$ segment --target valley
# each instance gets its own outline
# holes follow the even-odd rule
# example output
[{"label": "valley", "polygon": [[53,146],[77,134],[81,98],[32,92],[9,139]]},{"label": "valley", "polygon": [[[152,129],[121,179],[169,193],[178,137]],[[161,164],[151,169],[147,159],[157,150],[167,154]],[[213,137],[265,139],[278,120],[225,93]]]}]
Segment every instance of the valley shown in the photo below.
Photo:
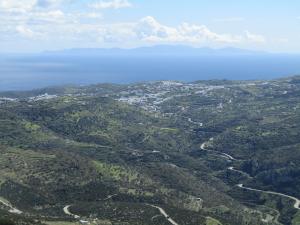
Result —
[{"label": "valley", "polygon": [[0,93],[0,222],[9,220],[13,224],[70,224],[163,225],[212,225],[264,225],[295,225],[300,224],[299,196],[300,186],[300,129],[300,76],[264,81],[259,80],[247,81],[212,80],[187,83],[176,81],[163,81],[128,84],[102,84],[86,86],[75,86],[53,87],[30,91]]}]

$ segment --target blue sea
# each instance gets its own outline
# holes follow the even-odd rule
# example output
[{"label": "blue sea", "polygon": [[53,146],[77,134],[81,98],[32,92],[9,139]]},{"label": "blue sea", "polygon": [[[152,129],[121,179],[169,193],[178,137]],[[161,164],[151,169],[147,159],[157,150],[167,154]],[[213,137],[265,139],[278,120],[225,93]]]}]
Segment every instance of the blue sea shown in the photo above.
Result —
[{"label": "blue sea", "polygon": [[251,80],[254,79],[271,79],[300,74],[300,55],[274,54],[261,54],[245,55],[241,54],[219,55],[210,54],[196,55],[110,55],[79,56],[65,55],[40,55],[4,55],[0,56],[0,91],[15,90],[25,90],[60,85],[83,85],[99,83],[129,83],[145,81],[162,80],[194,81],[198,80],[217,79]]}]

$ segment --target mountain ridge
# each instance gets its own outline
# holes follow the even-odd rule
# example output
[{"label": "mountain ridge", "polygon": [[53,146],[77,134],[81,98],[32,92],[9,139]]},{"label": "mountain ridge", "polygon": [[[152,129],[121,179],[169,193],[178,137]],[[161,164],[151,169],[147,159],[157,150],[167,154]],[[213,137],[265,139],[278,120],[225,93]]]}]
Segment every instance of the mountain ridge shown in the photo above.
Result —
[{"label": "mountain ridge", "polygon": [[94,55],[101,54],[141,54],[193,54],[191,55],[198,54],[272,54],[262,51],[257,51],[245,49],[230,47],[221,48],[199,47],[201,48],[182,45],[156,45],[154,46],[142,47],[123,49],[125,48],[76,48],[54,51],[46,51],[41,54],[96,54]]}]

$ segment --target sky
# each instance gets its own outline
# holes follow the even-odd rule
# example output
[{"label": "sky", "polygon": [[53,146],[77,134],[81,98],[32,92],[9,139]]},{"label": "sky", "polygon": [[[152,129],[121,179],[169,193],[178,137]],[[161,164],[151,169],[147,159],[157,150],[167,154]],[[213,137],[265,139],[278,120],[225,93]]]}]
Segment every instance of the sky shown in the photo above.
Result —
[{"label": "sky", "polygon": [[130,48],[166,44],[216,48],[233,47],[274,52],[281,52],[300,53],[300,1],[286,0],[0,0],[0,53],[13,52],[38,52],[48,50],[56,50],[72,48]]}]

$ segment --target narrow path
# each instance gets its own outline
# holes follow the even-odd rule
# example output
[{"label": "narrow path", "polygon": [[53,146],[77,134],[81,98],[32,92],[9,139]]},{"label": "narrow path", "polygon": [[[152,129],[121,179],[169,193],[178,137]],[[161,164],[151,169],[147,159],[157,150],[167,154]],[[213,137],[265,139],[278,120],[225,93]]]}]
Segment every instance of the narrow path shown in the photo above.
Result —
[{"label": "narrow path", "polygon": [[[248,190],[253,191],[270,194],[285,197],[291,199],[295,201],[295,204],[292,206],[296,209],[300,210],[300,199],[295,198],[297,197],[290,196],[286,194],[270,191],[265,191],[257,189],[245,187],[244,186],[243,184],[238,184],[237,186],[240,188]],[[228,154],[215,151],[206,149],[207,142],[205,142],[200,145],[201,150],[214,152],[220,155],[221,156],[225,157],[230,160],[236,161],[240,161]],[[234,169],[234,167],[228,167],[229,170],[238,172],[247,176],[250,178],[252,178],[250,175],[242,171]]]},{"label": "narrow path", "polygon": [[103,201],[106,201],[113,198],[114,197],[118,195],[116,194],[111,195],[107,196],[104,200],[103,198]]},{"label": "narrow path", "polygon": [[239,161],[230,155],[225,153],[220,152],[207,149],[206,148],[207,143],[205,142],[201,144],[200,149],[204,151],[212,152],[221,156],[229,160],[235,161]]},{"label": "narrow path", "polygon": [[63,210],[65,214],[75,218],[75,219],[79,219],[81,217],[70,212],[69,207],[70,209],[71,205],[68,205],[64,207]]},{"label": "narrow path", "polygon": [[[71,205],[67,205],[63,208],[63,212],[67,215],[72,217],[78,220],[80,220],[78,221],[82,224],[90,224],[89,221],[83,220],[82,220],[80,216],[72,213],[71,211],[70,213],[70,209]],[[112,194],[114,195],[110,195],[106,197],[103,201],[109,200],[110,199],[117,195],[118,194]]]},{"label": "narrow path", "polygon": [[254,178],[247,173],[239,170],[238,170],[233,167],[228,167],[228,171],[229,170],[245,175],[243,176],[246,176],[251,179]]},{"label": "narrow path", "polygon": [[295,201],[295,204],[292,206],[296,209],[300,210],[300,200],[295,197],[280,193],[271,191],[265,191],[257,189],[246,187],[242,184],[238,184],[237,187],[248,190],[253,191],[264,193],[280,196],[285,197],[291,199]]},{"label": "narrow path", "polygon": [[[147,205],[152,207],[158,209],[162,216],[163,215],[171,224],[176,225],[180,225],[177,223],[167,214],[163,208],[153,205],[147,204]],[[71,205],[68,205],[64,207],[63,210],[65,214],[72,217],[76,219],[80,219],[80,216],[77,215],[72,213],[71,211],[70,213],[70,209]],[[82,221],[82,220],[79,222],[89,222],[87,221]]]},{"label": "narrow path", "polygon": [[203,123],[199,122],[196,122],[191,119],[192,118],[186,117],[188,119],[188,123],[189,122],[192,124],[197,125],[201,127],[203,126]]},{"label": "narrow path", "polygon": [[8,201],[0,197],[0,203],[1,203],[10,209],[8,210],[10,213],[17,214],[22,214],[23,212],[16,208],[12,206],[12,204]]},{"label": "narrow path", "polygon": [[148,205],[150,206],[159,210],[159,211],[171,224],[176,225],[180,225],[174,221],[165,211],[163,208],[153,205]]}]

